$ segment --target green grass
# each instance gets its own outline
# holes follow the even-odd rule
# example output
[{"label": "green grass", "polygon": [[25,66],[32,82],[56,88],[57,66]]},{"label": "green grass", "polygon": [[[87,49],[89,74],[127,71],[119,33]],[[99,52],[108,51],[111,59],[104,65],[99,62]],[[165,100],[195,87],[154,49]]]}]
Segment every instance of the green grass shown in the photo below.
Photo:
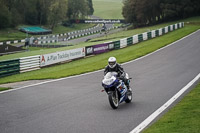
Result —
[{"label": "green grass", "polygon": [[123,5],[122,0],[93,0],[93,5],[95,12],[94,10],[94,15],[104,19],[123,19],[122,12],[122,7]]},{"label": "green grass", "polygon": [[146,133],[199,133],[200,131],[200,84],[198,84],[187,96],[186,95],[184,99],[168,112],[159,120],[143,132]]},{"label": "green grass", "polygon": [[52,79],[75,75],[92,71],[97,70],[104,68],[107,63],[107,59],[111,56],[115,56],[118,60],[119,63],[121,63],[132,60],[147,54],[156,50],[173,42],[195,31],[200,28],[200,25],[188,25],[183,28],[169,33],[163,36],[139,43],[135,45],[130,46],[126,48],[109,52],[107,53],[84,59],[77,60],[72,62],[60,65],[56,65],[51,67],[44,68],[39,70],[29,72],[15,75],[3,78],[1,78],[0,83],[0,84],[12,82],[22,81],[27,80],[48,79]]},{"label": "green grass", "polygon": [[0,92],[3,91],[5,91],[10,89],[12,88],[6,88],[0,87]]}]

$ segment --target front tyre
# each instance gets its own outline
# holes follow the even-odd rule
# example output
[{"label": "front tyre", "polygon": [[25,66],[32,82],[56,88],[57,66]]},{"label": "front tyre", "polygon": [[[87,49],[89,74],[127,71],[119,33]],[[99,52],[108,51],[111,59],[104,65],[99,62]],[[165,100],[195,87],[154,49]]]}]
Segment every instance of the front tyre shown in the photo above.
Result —
[{"label": "front tyre", "polygon": [[111,106],[113,109],[117,109],[119,104],[118,95],[117,91],[113,92],[109,92],[108,95],[109,102]]},{"label": "front tyre", "polygon": [[130,103],[132,100],[132,91],[130,89],[127,93],[127,99],[125,101],[126,103]]}]

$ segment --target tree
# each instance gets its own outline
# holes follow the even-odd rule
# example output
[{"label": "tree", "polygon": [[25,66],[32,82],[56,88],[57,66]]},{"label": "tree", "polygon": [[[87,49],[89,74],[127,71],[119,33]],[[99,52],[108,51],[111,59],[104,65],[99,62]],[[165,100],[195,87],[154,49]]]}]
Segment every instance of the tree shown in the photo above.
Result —
[{"label": "tree", "polygon": [[136,18],[136,14],[135,10],[136,6],[136,1],[130,0],[124,0],[123,2],[124,6],[123,7],[122,14],[124,17],[126,21],[126,22],[131,23],[135,23],[136,24],[137,19]]},{"label": "tree", "polygon": [[11,15],[8,8],[4,5],[2,1],[0,1],[0,29],[9,27],[11,23]]},{"label": "tree", "polygon": [[52,0],[49,8],[49,12],[48,21],[51,29],[53,29],[58,23],[59,22],[66,18],[67,6],[68,8],[67,3],[67,1],[65,0]]},{"label": "tree", "polygon": [[174,20],[182,18],[184,18],[196,15],[200,15],[200,1],[198,0],[150,0],[152,1],[146,0],[124,0],[123,2],[124,4],[122,13],[126,21],[130,23],[134,23],[136,27],[137,26],[141,26],[153,24],[165,21]]},{"label": "tree", "polygon": [[94,11],[93,4],[92,0],[87,0],[88,10],[88,15],[93,15]]},{"label": "tree", "polygon": [[74,19],[83,18],[88,15],[92,13],[92,2],[88,2],[91,0],[87,1],[89,0],[68,0],[68,6],[67,17],[70,19]]}]

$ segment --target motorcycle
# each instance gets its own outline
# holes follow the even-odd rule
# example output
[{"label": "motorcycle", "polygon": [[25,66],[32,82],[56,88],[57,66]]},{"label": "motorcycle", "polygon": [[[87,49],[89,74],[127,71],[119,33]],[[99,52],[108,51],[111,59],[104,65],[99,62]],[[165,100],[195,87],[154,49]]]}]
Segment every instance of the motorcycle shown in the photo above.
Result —
[{"label": "motorcycle", "polygon": [[[132,100],[132,91],[130,87],[128,91],[126,84],[125,86],[125,84],[121,79],[117,77],[117,73],[115,72],[108,72],[104,77],[104,79],[102,81],[102,85],[104,88],[104,89],[108,95],[109,102],[111,106],[113,109],[117,109],[120,103],[124,102],[125,101],[126,103],[130,103]],[[129,83],[131,78],[130,79],[128,75],[126,72],[126,77],[128,80]]]}]

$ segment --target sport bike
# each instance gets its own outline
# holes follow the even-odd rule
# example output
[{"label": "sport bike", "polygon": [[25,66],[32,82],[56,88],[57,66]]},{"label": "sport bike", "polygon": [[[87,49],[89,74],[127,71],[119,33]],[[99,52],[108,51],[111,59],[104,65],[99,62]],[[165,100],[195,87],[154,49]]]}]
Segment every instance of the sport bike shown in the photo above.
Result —
[{"label": "sport bike", "polygon": [[[113,109],[117,109],[120,103],[124,102],[125,101],[126,103],[130,103],[132,100],[132,91],[130,87],[128,91],[126,84],[125,86],[125,84],[121,79],[117,77],[117,73],[115,72],[108,72],[104,77],[104,79],[102,81],[102,85],[104,88],[104,89],[108,95],[109,102],[111,106]],[[128,75],[126,72],[126,77],[128,80],[129,83],[131,78],[130,79]]]}]

